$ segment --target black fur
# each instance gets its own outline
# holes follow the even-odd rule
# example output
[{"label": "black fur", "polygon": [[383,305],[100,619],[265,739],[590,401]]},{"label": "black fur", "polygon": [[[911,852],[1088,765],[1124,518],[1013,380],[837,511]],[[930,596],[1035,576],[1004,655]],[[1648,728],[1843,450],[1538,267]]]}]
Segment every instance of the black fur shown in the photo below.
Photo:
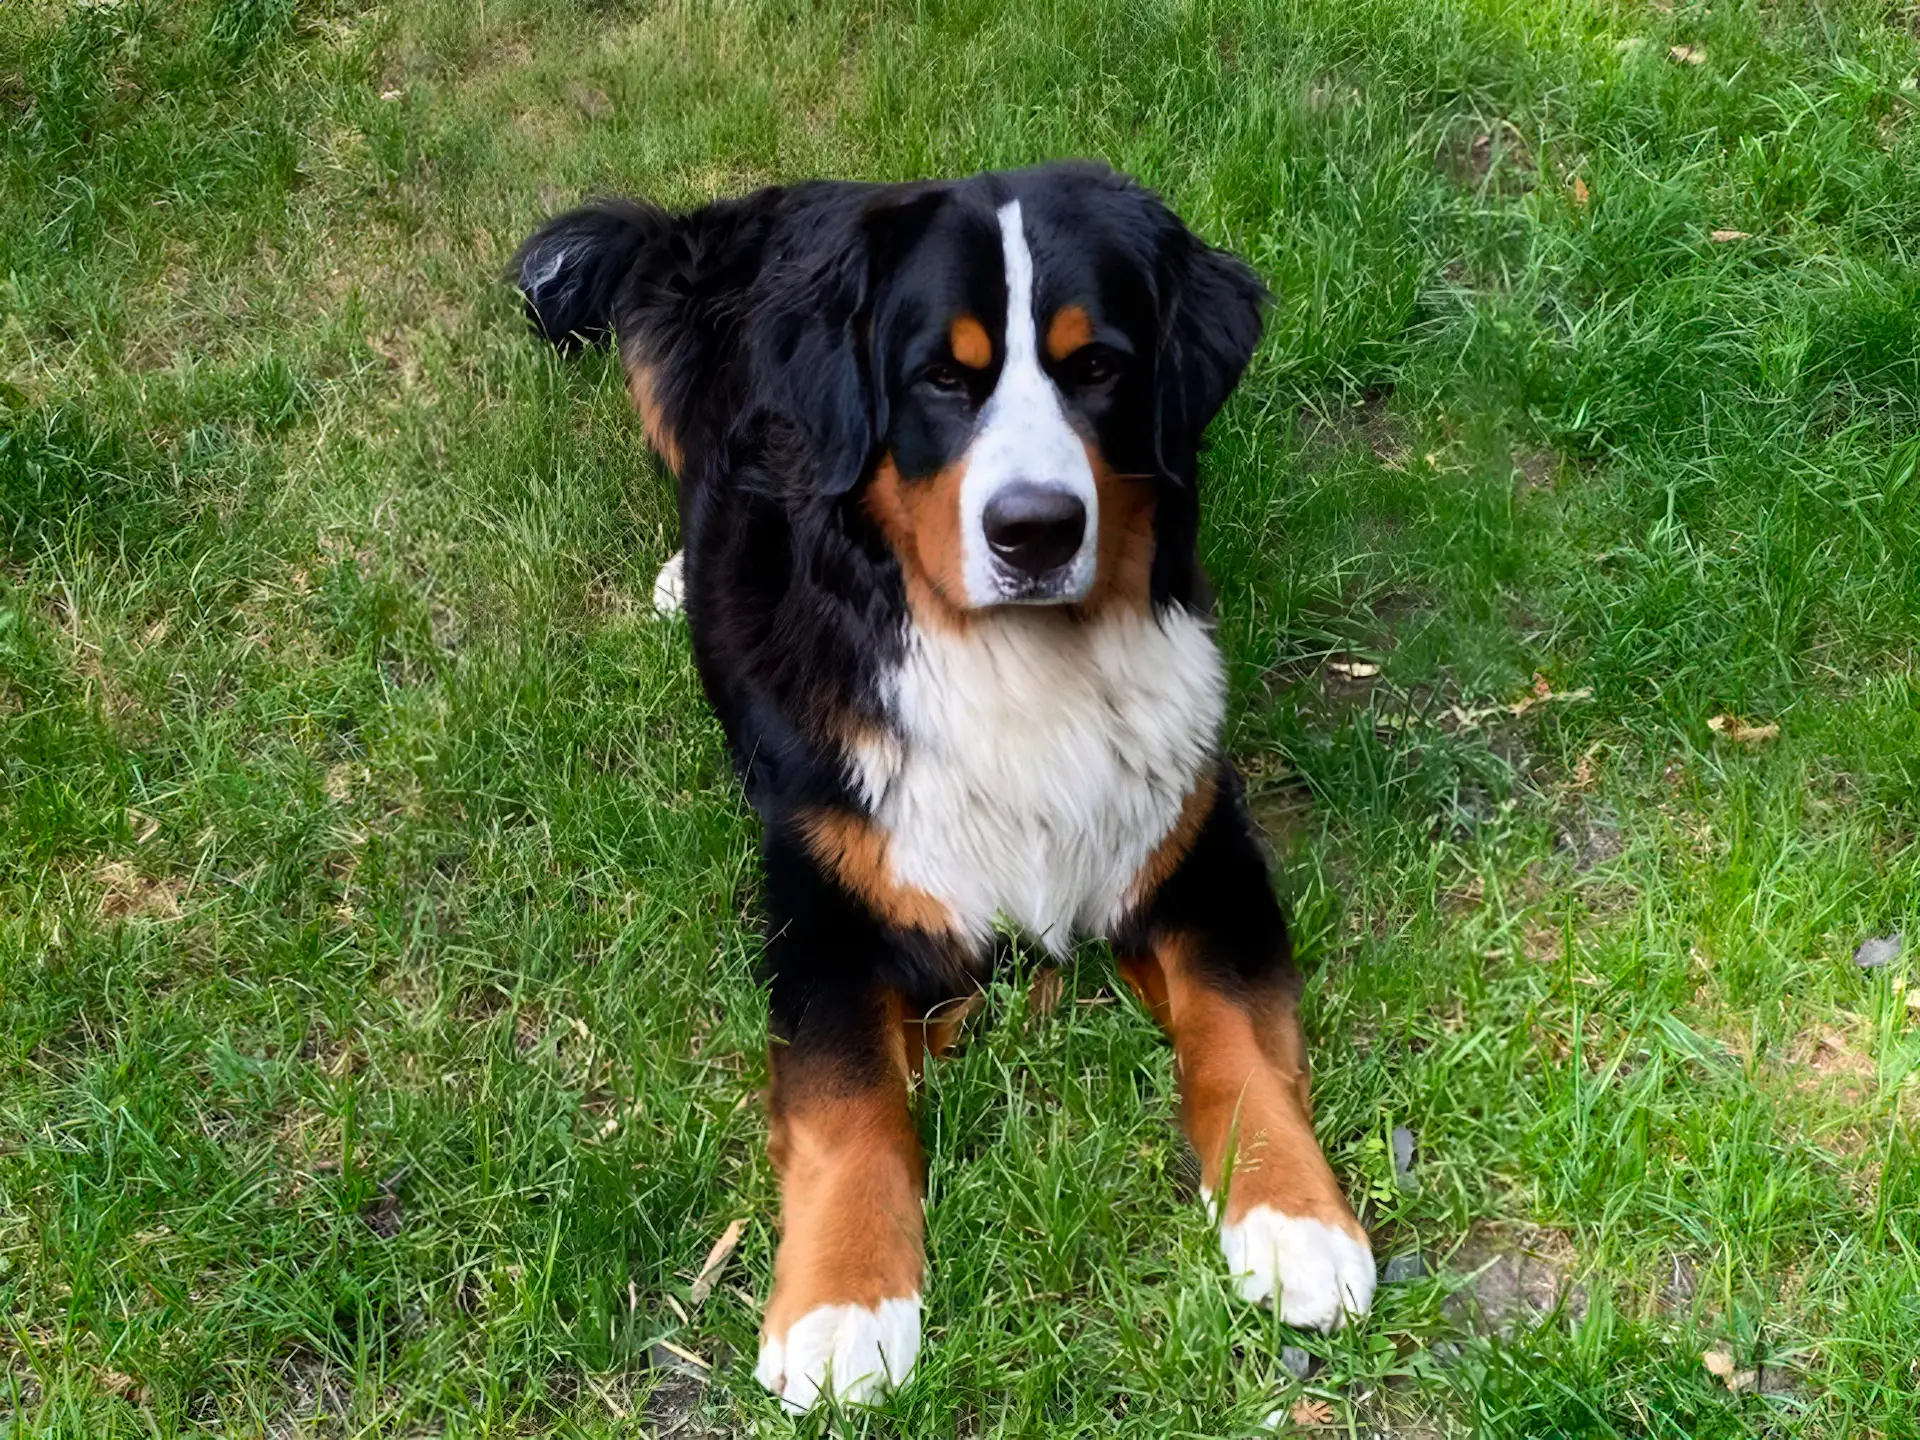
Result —
[{"label": "black fur", "polygon": [[537,330],[565,352],[604,340],[610,332],[615,304],[643,251],[671,235],[674,221],[657,207],[628,199],[605,199],[560,217],[541,227],[518,249],[510,268],[511,278],[522,293],[528,318]]},{"label": "black fur", "polygon": [[[861,811],[846,761],[846,736],[886,725],[883,681],[907,645],[906,576],[865,504],[865,489],[883,452],[913,484],[955,455],[994,370],[963,376],[972,393],[930,388],[926,366],[946,356],[946,316],[963,309],[993,328],[1006,319],[996,207],[1020,199],[1039,285],[1096,297],[1120,373],[1094,384],[1056,376],[1082,425],[1116,471],[1141,474],[1154,488],[1153,606],[1205,608],[1204,580],[1195,560],[1201,439],[1258,344],[1264,289],[1244,264],[1196,239],[1149,191],[1099,165],[1069,164],[958,181],[892,185],[819,182],[766,190],[673,216],[642,202],[601,200],[543,226],[520,250],[511,269],[536,329],[563,348],[615,336],[629,371],[643,370],[681,458],[678,476],[687,612],[700,672],[764,827],[774,1031],[797,1045],[812,1026],[826,1048],[864,1044],[875,987],[892,987],[923,1009],[967,987],[967,957],[946,943],[886,926],[817,862],[802,840],[801,817],[822,807]],[[1196,917],[1259,891],[1242,928],[1219,939],[1256,971],[1286,966],[1285,932],[1231,785],[1203,835],[1204,864],[1184,866],[1159,903],[1168,916]]]},{"label": "black fur", "polygon": [[[638,201],[602,200],[550,222],[523,245],[511,268],[535,329],[564,350],[614,338],[650,437],[677,474],[687,620],[700,673],[762,826],[775,1135],[786,1096],[880,1095],[904,1111],[903,1024],[977,988],[991,937],[960,932],[959,899],[970,880],[1006,885],[1006,864],[1045,866],[1079,803],[1000,815],[990,839],[926,850],[984,873],[889,890],[887,850],[855,859],[849,835],[885,847],[998,781],[991,762],[927,770],[937,781],[895,808],[865,792],[898,784],[899,771],[861,761],[877,750],[940,756],[966,747],[925,716],[972,715],[957,687],[1001,676],[1012,652],[1075,674],[1084,711],[1020,756],[1028,772],[1096,775],[1101,816],[1158,815],[1212,798],[1159,835],[1126,835],[1114,873],[1137,864],[1132,884],[1070,903],[1102,918],[1122,959],[1156,956],[1265,1024],[1299,993],[1285,922],[1231,768],[1218,754],[1214,692],[1193,706],[1111,659],[1112,645],[1164,643],[1199,675],[1216,660],[1191,616],[1210,604],[1196,556],[1201,441],[1258,344],[1265,290],[1243,263],[1199,240],[1149,191],[1099,165],[1068,164],[899,186],[820,182],[766,190],[674,215]],[[991,552],[993,502],[1050,482],[1084,498],[1101,555],[1092,587],[1014,590]],[[1105,770],[1087,762],[1094,742],[1185,754]],[[1010,266],[1032,260],[1031,317],[1009,317]],[[982,614],[1012,598],[1060,606],[1034,621]],[[894,698],[901,676],[923,676],[915,710]],[[1007,355],[1033,333],[1033,359],[1012,371]],[[950,668],[905,667],[938,651]],[[1029,653],[1007,638],[1045,636]]]}]

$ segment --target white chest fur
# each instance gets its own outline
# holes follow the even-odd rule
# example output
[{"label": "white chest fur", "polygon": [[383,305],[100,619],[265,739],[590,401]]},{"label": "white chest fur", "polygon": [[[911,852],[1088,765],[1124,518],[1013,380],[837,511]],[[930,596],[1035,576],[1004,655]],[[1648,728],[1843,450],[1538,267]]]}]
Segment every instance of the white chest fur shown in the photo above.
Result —
[{"label": "white chest fur", "polygon": [[963,931],[984,940],[1001,917],[1060,952],[1078,935],[1109,933],[1122,918],[1131,884],[1175,820],[1201,772],[1213,763],[1224,709],[1224,674],[1208,624],[1181,609],[1156,617],[1123,613],[1079,623],[1053,610],[1006,610],[979,618],[963,633],[914,631],[890,698],[897,733],[858,752],[854,766],[872,815],[887,833],[894,878],[946,901]]}]

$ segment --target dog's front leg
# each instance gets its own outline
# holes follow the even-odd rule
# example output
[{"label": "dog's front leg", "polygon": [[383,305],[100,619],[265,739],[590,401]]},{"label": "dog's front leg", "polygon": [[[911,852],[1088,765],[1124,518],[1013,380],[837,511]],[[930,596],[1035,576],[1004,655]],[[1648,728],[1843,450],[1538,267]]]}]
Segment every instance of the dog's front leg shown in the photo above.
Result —
[{"label": "dog's front leg", "polygon": [[818,872],[807,857],[779,853],[778,842],[769,852],[771,1019],[770,1155],[781,1185],[781,1231],[755,1375],[791,1409],[802,1412],[830,1395],[842,1402],[865,1403],[906,1381],[918,1353],[924,1264],[922,1158],[909,1104],[909,1039],[920,1038],[897,993],[884,979],[892,951],[887,932],[857,900]]},{"label": "dog's front leg", "polygon": [[1203,1192],[1219,1204],[1221,1246],[1238,1292],[1248,1300],[1276,1304],[1287,1323],[1325,1330],[1367,1312],[1377,1280],[1369,1242],[1322,1153],[1313,1129],[1305,1041],[1296,1010],[1300,983],[1264,863],[1229,777],[1169,862],[1123,948],[1122,976],[1172,1037],[1180,1083],[1183,1125],[1200,1161]]},{"label": "dog's front leg", "polygon": [[908,1378],[918,1352],[923,1268],[921,1159],[909,1111],[905,1054],[897,1019],[865,1054],[827,1054],[806,1043],[804,1022],[796,1043],[773,1048],[770,1153],[780,1179],[782,1228],[756,1374],[790,1409],[804,1411],[830,1392],[843,1402],[867,1402]]}]

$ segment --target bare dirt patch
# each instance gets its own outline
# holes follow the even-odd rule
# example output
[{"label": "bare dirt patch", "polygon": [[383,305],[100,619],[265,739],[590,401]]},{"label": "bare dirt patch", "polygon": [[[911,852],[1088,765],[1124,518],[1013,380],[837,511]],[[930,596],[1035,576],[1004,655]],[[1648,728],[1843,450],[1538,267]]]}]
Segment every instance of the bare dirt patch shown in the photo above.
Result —
[{"label": "bare dirt patch", "polygon": [[1302,785],[1283,786],[1262,789],[1249,795],[1247,802],[1248,812],[1258,834],[1273,854],[1282,855],[1290,854],[1307,834],[1312,823],[1312,804],[1310,792]]},{"label": "bare dirt patch", "polygon": [[690,1365],[656,1365],[653,1373],[661,1377],[648,1394],[639,1412],[644,1423],[643,1433],[682,1440],[724,1440],[739,1432],[717,1426],[702,1416],[707,1389],[707,1379]]},{"label": "bare dirt patch", "polygon": [[188,888],[184,881],[151,877],[143,874],[126,860],[112,860],[101,863],[93,872],[93,880],[99,891],[98,912],[102,919],[111,921],[133,919],[176,920],[184,914],[182,902]]},{"label": "bare dirt patch", "polygon": [[1836,1016],[1837,1024],[1816,1027],[1802,1034],[1786,1058],[1783,1069],[1794,1087],[1804,1092],[1834,1094],[1849,1104],[1856,1104],[1872,1095],[1878,1087],[1878,1064],[1871,1025],[1862,1017],[1841,1012]]},{"label": "bare dirt patch", "polygon": [[1556,489],[1561,470],[1560,457],[1549,450],[1527,449],[1515,452],[1512,462],[1516,488],[1521,497],[1542,492],[1551,493]]},{"label": "bare dirt patch", "polygon": [[1580,804],[1556,824],[1553,852],[1579,874],[1583,874],[1619,856],[1626,846],[1616,815],[1606,805]]},{"label": "bare dirt patch", "polygon": [[1344,406],[1324,404],[1303,407],[1299,414],[1299,431],[1310,451],[1338,451],[1358,445],[1365,445],[1380,463],[1394,469],[1403,468],[1412,454],[1404,423],[1390,413],[1388,406],[1394,387],[1390,384],[1366,386],[1357,404]]},{"label": "bare dirt patch", "polygon": [[1521,193],[1533,187],[1537,168],[1530,149],[1518,128],[1504,118],[1489,125],[1463,125],[1453,130],[1439,148],[1435,158],[1436,166],[1459,186],[1476,189],[1488,187],[1507,193]]},{"label": "bare dirt patch", "polygon": [[1504,1336],[1533,1327],[1559,1311],[1575,1322],[1585,1315],[1588,1304],[1587,1288],[1572,1278],[1579,1262],[1570,1240],[1562,1232],[1530,1229],[1514,1232],[1479,1229],[1472,1233],[1446,1262],[1445,1270],[1468,1281],[1447,1300],[1444,1311],[1473,1332]]}]

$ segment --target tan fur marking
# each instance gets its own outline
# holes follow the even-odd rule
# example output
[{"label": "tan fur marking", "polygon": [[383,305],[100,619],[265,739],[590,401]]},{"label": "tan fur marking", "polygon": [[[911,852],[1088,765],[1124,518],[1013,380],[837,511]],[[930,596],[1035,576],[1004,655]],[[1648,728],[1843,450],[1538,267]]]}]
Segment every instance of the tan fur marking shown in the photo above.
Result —
[{"label": "tan fur marking", "polygon": [[1045,343],[1048,356],[1056,362],[1062,361],[1092,341],[1093,335],[1091,320],[1085,309],[1077,305],[1068,304],[1056,310],[1050,320],[1046,332]]},{"label": "tan fur marking", "polygon": [[1168,999],[1164,973],[1158,962],[1151,956],[1133,956],[1119,958],[1118,967],[1122,978],[1142,1005],[1163,1029],[1167,1027]]},{"label": "tan fur marking", "polygon": [[907,1018],[904,1023],[908,1062],[916,1080],[922,1072],[927,1057],[941,1058],[951,1049],[970,1020],[985,1007],[986,993],[977,989],[964,995],[938,1004],[920,1018]]},{"label": "tan fur marking", "polygon": [[628,385],[631,400],[642,421],[643,432],[649,445],[663,460],[676,477],[682,472],[683,456],[677,440],[666,423],[663,412],[656,398],[652,368],[643,364],[632,363],[629,370]]},{"label": "tan fur marking", "polygon": [[919,1295],[924,1271],[921,1158],[908,1104],[908,1065],[898,997],[889,1000],[887,1076],[861,1085],[820,1071],[819,1063],[804,1066],[782,1048],[772,1052],[770,1156],[781,1181],[782,1236],[775,1258],[773,1287],[763,1321],[763,1334],[781,1340],[795,1321],[821,1305],[856,1303],[875,1309],[882,1300]]},{"label": "tan fur marking", "polygon": [[1096,575],[1093,589],[1080,608],[1088,614],[1109,606],[1131,608],[1143,613],[1150,607],[1152,563],[1155,551],[1154,502],[1150,478],[1116,473],[1092,443],[1085,444],[1098,498],[1098,522]]},{"label": "tan fur marking", "polygon": [[1218,781],[1214,771],[1203,771],[1182,804],[1182,808],[1173,825],[1159,843],[1129,887],[1130,903],[1137,906],[1146,903],[1175,872],[1191,851],[1216,802]]},{"label": "tan fur marking", "polygon": [[1305,1043],[1292,998],[1281,991],[1242,1000],[1223,993],[1198,972],[1188,936],[1160,936],[1151,955],[1122,961],[1122,974],[1172,1036],[1182,1092],[1182,1124],[1200,1160],[1203,1185],[1217,1194],[1232,1153],[1231,1179],[1223,1216],[1235,1224],[1262,1203],[1287,1216],[1314,1219],[1366,1239],[1313,1135]]},{"label": "tan fur marking", "polygon": [[842,810],[816,809],[803,814],[801,824],[813,855],[852,892],[887,922],[899,928],[946,934],[953,929],[952,915],[946,904],[925,891],[898,881],[889,859],[888,835],[863,816]]},{"label": "tan fur marking", "polygon": [[889,454],[881,459],[865,496],[868,510],[900,560],[906,580],[909,605],[917,623],[956,628],[966,624],[960,508],[960,492],[967,465],[964,455],[928,479],[907,482]]},{"label": "tan fur marking", "polygon": [[991,364],[993,352],[990,337],[981,322],[971,315],[962,313],[952,321],[949,334],[951,352],[955,361],[971,369],[984,370]]}]

